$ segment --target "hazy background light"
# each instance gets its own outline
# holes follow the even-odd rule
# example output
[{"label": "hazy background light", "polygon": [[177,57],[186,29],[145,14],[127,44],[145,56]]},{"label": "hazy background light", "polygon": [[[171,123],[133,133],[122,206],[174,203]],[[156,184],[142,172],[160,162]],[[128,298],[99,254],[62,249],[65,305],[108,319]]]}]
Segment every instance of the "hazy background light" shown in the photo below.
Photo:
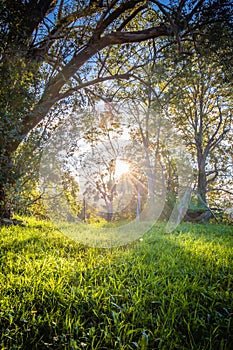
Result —
[{"label": "hazy background light", "polygon": [[[137,109],[135,113],[140,113],[140,118],[144,118],[144,110],[131,106],[117,111],[117,124],[121,124],[119,134],[110,123],[114,122],[114,114],[109,121],[106,115],[105,120],[109,129],[109,134],[102,134],[93,141],[85,138],[88,134],[86,128],[80,126],[80,113],[76,119],[75,115],[69,116],[62,126],[58,128],[49,141],[42,155],[40,167],[40,177],[43,183],[47,184],[48,194],[45,198],[45,205],[49,217],[64,234],[88,246],[101,247],[107,248],[124,245],[141,238],[158,220],[163,210],[166,199],[166,190],[162,166],[156,170],[156,184],[153,198],[149,193],[149,177],[145,154],[145,146],[131,138],[130,128],[131,124],[124,121]],[[161,136],[175,162],[179,179],[178,190],[178,201],[171,216],[168,220],[167,232],[175,229],[184,215],[183,204],[190,187],[192,170],[179,138],[169,121],[163,120],[165,125],[161,132]],[[78,198],[79,202],[84,208],[84,218],[73,212],[69,201],[62,190],[64,170],[67,170],[79,189]],[[110,194],[115,196],[109,207],[100,195],[96,196],[96,181],[103,181],[103,185],[113,190]],[[91,221],[86,220],[88,210],[102,220],[110,214],[115,218],[120,218],[116,226],[114,221],[108,221],[106,225],[96,227]],[[92,118],[94,112],[88,110],[83,116]],[[56,197],[51,200],[51,188],[55,189]],[[146,152],[152,156],[154,156],[153,149],[148,148]],[[156,125],[148,132],[156,133]],[[129,213],[126,208],[130,208],[129,215],[125,217],[125,213]],[[150,111],[155,121],[155,112]],[[89,176],[89,185],[85,184]]]},{"label": "hazy background light", "polygon": [[130,169],[130,165],[126,160],[118,158],[116,158],[115,173],[115,178],[118,179],[123,175],[129,173]]}]

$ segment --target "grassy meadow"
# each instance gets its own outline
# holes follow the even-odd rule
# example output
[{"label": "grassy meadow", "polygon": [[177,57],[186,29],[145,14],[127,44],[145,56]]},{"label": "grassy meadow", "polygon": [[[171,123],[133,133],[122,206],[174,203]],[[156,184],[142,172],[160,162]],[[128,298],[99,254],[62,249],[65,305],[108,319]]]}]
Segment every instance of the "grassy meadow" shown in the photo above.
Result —
[{"label": "grassy meadow", "polygon": [[165,234],[164,224],[157,224],[143,237],[143,241],[137,241],[127,246],[110,249],[88,248],[76,242],[57,231],[52,224],[27,218],[27,227],[12,226],[0,228],[0,350],[27,349],[77,349],[98,350],[168,349],[223,350],[232,349],[233,339],[233,227],[217,225],[202,225],[180,224],[172,234]]}]

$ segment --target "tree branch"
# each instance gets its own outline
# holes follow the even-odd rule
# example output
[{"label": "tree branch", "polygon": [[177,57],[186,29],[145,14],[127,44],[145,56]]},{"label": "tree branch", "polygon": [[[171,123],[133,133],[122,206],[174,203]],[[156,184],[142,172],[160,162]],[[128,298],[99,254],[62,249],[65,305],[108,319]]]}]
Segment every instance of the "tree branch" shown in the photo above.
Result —
[{"label": "tree branch", "polygon": [[109,14],[109,16],[104,20],[99,22],[95,30],[94,39],[94,40],[99,39],[101,34],[105,32],[103,31],[126,11],[135,7],[138,3],[142,2],[142,0],[128,0],[126,3],[122,3],[116,10]]},{"label": "tree branch", "polygon": [[59,94],[59,99],[62,99],[68,97],[73,93],[77,91],[85,88],[91,85],[95,85],[102,82],[112,80],[119,79],[125,79],[127,80],[132,76],[128,73],[124,73],[126,74],[117,74],[110,76],[103,77],[99,77],[95,79],[82,83],[76,87],[69,89],[64,93],[63,94]]},{"label": "tree branch", "polygon": [[[58,22],[51,31],[42,41],[38,43],[33,47],[30,48],[29,52],[29,56],[36,60],[38,62],[44,60],[45,56],[46,55],[53,44],[55,40],[57,40],[61,34],[62,32],[64,35],[62,36],[65,36],[65,32],[69,30],[70,30],[69,26],[76,21],[89,15],[93,15],[101,10],[95,7],[86,6],[82,11],[76,11],[67,15],[59,20]],[[59,8],[60,13],[61,12],[61,8]]]},{"label": "tree branch", "polygon": [[[164,36],[169,36],[173,32],[170,26],[165,24],[161,24],[156,27],[150,28],[145,30],[129,32],[113,32],[102,37],[98,41],[90,40],[89,42],[78,54],[73,56],[73,57],[61,71],[54,77],[50,79],[40,100],[31,112],[25,118],[22,127],[21,132],[25,135],[43,119],[53,105],[61,99],[59,94],[61,89],[77,71],[81,67],[92,57],[98,52],[107,47],[119,44],[139,42],[145,41],[149,39]],[[12,150],[16,149],[18,145],[16,140],[12,145]]]},{"label": "tree branch", "polygon": [[118,27],[117,31],[120,31],[125,28],[128,23],[134,18],[135,18],[138,13],[142,11],[142,10],[147,8],[147,5],[143,5],[139,7],[124,21],[123,21],[119,28]]},{"label": "tree branch", "polygon": [[212,189],[207,189],[207,192],[218,191],[222,191],[227,193],[231,195],[233,195],[233,192],[230,191],[222,188],[210,188]]}]

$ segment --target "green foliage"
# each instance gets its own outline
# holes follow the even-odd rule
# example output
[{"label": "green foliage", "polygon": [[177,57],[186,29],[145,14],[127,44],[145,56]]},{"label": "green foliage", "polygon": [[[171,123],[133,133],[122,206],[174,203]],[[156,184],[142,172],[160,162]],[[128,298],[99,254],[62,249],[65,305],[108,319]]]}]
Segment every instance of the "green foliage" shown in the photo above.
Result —
[{"label": "green foliage", "polygon": [[1,228],[0,243],[1,247],[0,254],[1,263],[0,278],[0,343],[2,349],[107,349],[187,349],[204,350],[215,349],[230,350],[233,340],[232,330],[233,290],[233,240],[231,228],[217,225],[199,225],[181,224],[173,234],[165,235],[163,225],[157,225],[145,236],[143,241],[124,248],[111,250],[85,248],[57,232],[51,224],[27,218],[28,226],[23,228],[14,226]]},{"label": "green foliage", "polygon": [[[230,72],[231,57],[228,42],[231,21],[230,2],[226,1],[181,1],[178,7],[178,1],[171,1],[170,8],[163,4],[158,6],[152,1],[72,1],[1,0],[0,5],[0,71],[2,79],[0,87],[0,216],[5,216],[8,209],[16,199],[8,196],[16,186],[18,198],[24,182],[15,164],[15,152],[20,144],[39,122],[45,121],[49,112],[56,107],[59,100],[72,101],[74,106],[84,106],[93,101],[93,98],[115,96],[120,84],[113,89],[107,84],[105,89],[100,83],[116,78],[128,80],[133,71],[158,56],[163,67],[162,47],[170,45],[175,37],[176,56],[187,36],[191,32],[192,38],[187,41],[196,43],[197,36],[204,38],[199,47],[206,47],[206,40],[212,50],[217,52],[216,57],[221,57],[220,61],[227,66],[226,72]],[[148,43],[150,54],[145,49],[145,45],[138,45],[142,40]],[[133,95],[129,88],[128,95]]]},{"label": "green foliage", "polygon": [[[88,217],[86,221],[89,224],[93,226],[93,225],[99,227],[103,226],[104,226],[104,228],[107,223],[107,221],[103,218],[99,216],[96,215],[92,212],[87,211],[87,217]],[[111,225],[112,225],[112,223],[108,224]]]},{"label": "green foliage", "polygon": [[[22,182],[21,171],[17,166],[17,161],[12,150],[15,144],[19,144],[25,136],[22,131],[23,127],[23,120],[32,108],[38,97],[38,85],[40,74],[37,70],[37,65],[28,61],[22,54],[19,47],[13,42],[5,43],[1,40],[0,51],[4,51],[4,55],[1,55],[0,64],[1,85],[0,86],[0,215],[5,215],[7,210],[12,210],[12,204],[17,205],[19,190]],[[16,189],[17,194],[13,195],[14,189]]]},{"label": "green foliage", "polygon": [[[221,210],[214,210],[214,212],[219,223],[221,223],[223,225],[233,226],[233,216],[232,209],[230,210],[225,210],[219,209]],[[216,220],[215,218],[211,218],[210,222],[216,222]]]},{"label": "green foliage", "polygon": [[[54,219],[52,220],[63,221],[68,221],[70,222],[75,220],[81,212],[82,206],[78,196],[79,194],[79,188],[77,183],[72,175],[69,171],[62,171],[58,168],[56,172],[52,172],[48,175],[52,178],[44,178],[45,183],[40,185],[41,187],[43,206],[49,217]],[[55,187],[54,185],[53,179],[57,180]],[[45,186],[45,188],[42,187]]]}]

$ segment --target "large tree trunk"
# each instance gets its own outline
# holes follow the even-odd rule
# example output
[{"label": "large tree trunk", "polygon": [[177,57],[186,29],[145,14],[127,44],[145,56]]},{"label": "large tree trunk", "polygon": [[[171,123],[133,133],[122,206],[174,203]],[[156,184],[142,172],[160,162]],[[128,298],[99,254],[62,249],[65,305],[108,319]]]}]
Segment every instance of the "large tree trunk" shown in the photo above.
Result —
[{"label": "large tree trunk", "polygon": [[6,203],[6,196],[5,189],[2,182],[1,184],[0,182],[0,222],[1,220],[1,219],[6,218],[10,218],[10,212],[11,211],[7,210]]},{"label": "large tree trunk", "polygon": [[203,156],[198,159],[198,177],[197,188],[197,192],[200,196],[201,198],[198,203],[201,206],[203,206],[203,202],[206,203],[207,203],[206,192],[207,194],[207,186],[206,167],[206,160]]},{"label": "large tree trunk", "polygon": [[12,216],[12,209],[8,200],[8,197],[6,193],[5,187],[0,182],[0,221],[1,223],[1,219],[10,219]]},{"label": "large tree trunk", "polygon": [[4,151],[0,152],[0,220],[4,218],[10,218],[12,210],[11,206],[10,205],[9,198],[7,192],[7,188],[8,190],[10,186],[13,186],[14,179],[11,158],[8,152],[2,152]]}]

